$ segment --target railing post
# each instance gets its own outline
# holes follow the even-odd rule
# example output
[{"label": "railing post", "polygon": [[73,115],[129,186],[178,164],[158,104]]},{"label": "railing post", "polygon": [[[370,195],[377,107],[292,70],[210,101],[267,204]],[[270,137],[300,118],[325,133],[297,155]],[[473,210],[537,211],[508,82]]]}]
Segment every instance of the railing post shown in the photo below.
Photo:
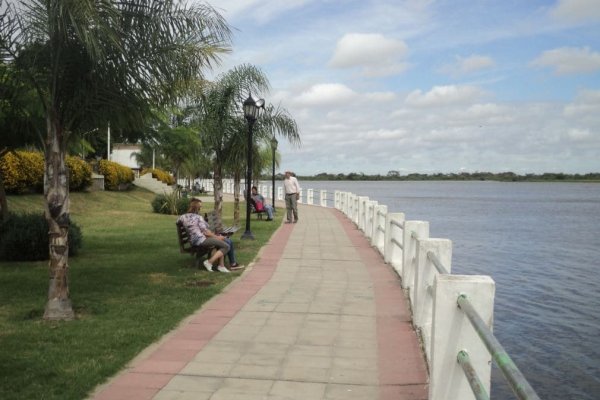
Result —
[{"label": "railing post", "polygon": [[447,273],[451,273],[452,242],[447,239],[433,239],[423,239],[418,241],[417,256],[417,265],[414,293],[415,295],[413,307],[413,324],[420,330],[427,359],[431,363],[431,332],[433,313],[433,293],[428,290],[433,287],[435,278],[440,273],[429,256],[430,253],[434,255],[445,268]]},{"label": "railing post", "polygon": [[373,236],[374,220],[374,211],[379,202],[376,201],[368,200],[365,205],[365,216],[364,235],[370,242]]},{"label": "railing post", "polygon": [[457,360],[458,353],[462,350],[467,349],[473,366],[488,393],[490,392],[491,357],[489,352],[472,326],[468,318],[457,304],[458,297],[464,293],[468,294],[469,299],[481,317],[491,329],[493,318],[493,306],[495,287],[494,281],[488,276],[448,275],[436,275],[434,282],[434,295],[431,349],[429,400],[467,400],[475,398],[468,381]]},{"label": "railing post", "polygon": [[302,204],[303,202],[303,191],[305,190],[301,189],[300,189],[299,193],[299,197],[297,201],[297,203]]},{"label": "railing post", "polygon": [[402,275],[402,286],[408,293],[411,304],[411,307],[414,303],[414,282],[416,273],[417,263],[416,257],[417,253],[417,239],[425,239],[429,238],[429,222],[425,221],[405,221],[404,227],[403,238],[404,252],[403,250]]},{"label": "railing post", "polygon": [[327,207],[327,191],[325,190],[321,190],[320,193],[319,197],[320,199],[320,206],[323,207]]},{"label": "railing post", "polygon": [[277,200],[281,201],[283,198],[283,187],[278,187],[277,190]]},{"label": "railing post", "polygon": [[385,222],[387,214],[387,205],[377,205],[374,210],[374,219],[373,236],[371,244],[377,248],[379,252],[383,255],[385,250],[385,232],[386,226]]},{"label": "railing post", "polygon": [[366,213],[367,203],[370,199],[366,196],[358,196],[358,227],[361,231],[365,232],[366,218]]},{"label": "railing post", "polygon": [[314,190],[312,189],[307,189],[307,198],[306,203],[310,205],[313,205],[314,201],[313,194],[314,196]]},{"label": "railing post", "polygon": [[405,213],[387,213],[385,223],[385,237],[384,260],[387,263],[391,264],[400,277],[402,275],[403,247],[403,228],[405,220]]}]

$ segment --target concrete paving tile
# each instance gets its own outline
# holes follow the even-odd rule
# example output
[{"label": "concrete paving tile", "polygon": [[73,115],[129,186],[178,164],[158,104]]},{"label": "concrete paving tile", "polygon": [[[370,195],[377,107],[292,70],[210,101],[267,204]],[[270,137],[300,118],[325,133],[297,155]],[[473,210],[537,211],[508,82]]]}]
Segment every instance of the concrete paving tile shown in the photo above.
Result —
[{"label": "concrete paving tile", "polygon": [[290,347],[290,344],[272,343],[266,343],[254,342],[249,345],[246,349],[246,353],[251,354],[257,353],[258,354],[273,354],[280,355],[284,356],[288,351]]},{"label": "concrete paving tile", "polygon": [[324,346],[302,345],[293,345],[289,350],[289,355],[308,356],[333,357],[333,346]]},{"label": "concrete paving tile", "polygon": [[238,364],[231,369],[229,376],[237,378],[261,379],[274,380],[278,379],[281,370],[280,366],[251,365],[242,365]]},{"label": "concrete paving tile", "polygon": [[307,303],[293,302],[285,302],[287,303],[282,303],[278,306],[277,306],[275,310],[276,312],[293,313],[306,313],[310,307],[310,303],[306,302]]},{"label": "concrete paving tile", "polygon": [[187,364],[180,372],[180,374],[196,376],[218,377],[222,377],[227,376],[235,364],[227,363],[215,363],[209,364],[192,361]]},{"label": "concrete paving tile", "polygon": [[209,400],[213,394],[213,392],[192,392],[180,391],[162,390],[153,397],[152,400]]},{"label": "concrete paving tile", "polygon": [[234,363],[238,362],[243,355],[243,352],[234,350],[230,351],[226,351],[213,349],[205,349],[197,354],[192,361],[199,363],[211,364],[216,363]]},{"label": "concrete paving tile", "polygon": [[189,375],[177,375],[171,379],[171,381],[165,386],[164,390],[169,391],[194,392],[215,392],[223,383],[223,378],[219,377],[191,376]]},{"label": "concrete paving tile", "polygon": [[313,399],[322,399],[325,393],[326,385],[327,384],[321,383],[289,382],[290,381],[279,381],[274,383],[273,387],[268,395],[275,396],[281,396],[279,397],[292,400],[296,399],[300,400]]},{"label": "concrete paving tile", "polygon": [[220,389],[212,395],[211,400],[264,400],[268,398],[268,395],[262,394],[252,394],[240,392],[228,389]]},{"label": "concrete paving tile", "polygon": [[223,382],[222,388],[225,388],[244,393],[257,394],[268,394],[273,385],[274,381],[267,380],[261,379],[262,380],[248,379],[227,378]]},{"label": "concrete paving tile", "polygon": [[288,355],[285,359],[285,367],[303,367],[308,369],[313,368],[318,368],[327,369],[331,368],[332,364],[332,358],[330,357],[307,355],[288,354]]},{"label": "concrete paving tile", "polygon": [[329,381],[330,369],[324,368],[319,368],[313,367],[311,368],[295,366],[284,366],[281,375],[281,380],[287,381],[304,382],[313,382],[328,383]]},{"label": "concrete paving tile", "polygon": [[378,385],[378,373],[377,369],[365,370],[360,370],[343,368],[334,366],[331,370],[330,379],[330,383],[348,384],[363,385]]},{"label": "concrete paving tile", "polygon": [[269,366],[278,366],[282,364],[285,358],[285,354],[266,354],[252,353],[248,353],[239,360],[238,365]]},{"label": "concrete paving tile", "polygon": [[289,345],[297,342],[295,331],[286,333],[280,332],[276,330],[270,329],[266,329],[258,333],[255,338],[255,342],[260,343],[281,344],[285,344]]},{"label": "concrete paving tile", "polygon": [[377,386],[344,385],[336,384],[330,384],[326,386],[325,399],[330,400],[365,400],[378,399],[379,393],[379,387]]},{"label": "concrete paving tile", "polygon": [[374,356],[372,357],[362,357],[364,358],[354,357],[350,358],[344,357],[336,357],[332,359],[332,366],[338,368],[346,369],[363,370],[377,370],[378,366],[378,359]]}]

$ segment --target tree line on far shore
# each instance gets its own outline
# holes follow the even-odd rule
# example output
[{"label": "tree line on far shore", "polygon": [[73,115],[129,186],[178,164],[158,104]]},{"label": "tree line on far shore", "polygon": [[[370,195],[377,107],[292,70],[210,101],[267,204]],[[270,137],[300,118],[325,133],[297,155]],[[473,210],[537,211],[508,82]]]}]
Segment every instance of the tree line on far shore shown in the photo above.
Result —
[{"label": "tree line on far shore", "polygon": [[438,181],[442,180],[449,181],[494,181],[517,182],[562,181],[591,181],[600,182],[600,172],[583,174],[549,173],[536,174],[530,173],[521,175],[511,172],[502,172],[498,173],[486,172],[439,173],[431,174],[413,173],[402,175],[397,171],[388,171],[387,175],[376,174],[370,175],[358,172],[332,174],[323,172],[315,175],[299,175],[298,178],[302,180],[345,181]]}]

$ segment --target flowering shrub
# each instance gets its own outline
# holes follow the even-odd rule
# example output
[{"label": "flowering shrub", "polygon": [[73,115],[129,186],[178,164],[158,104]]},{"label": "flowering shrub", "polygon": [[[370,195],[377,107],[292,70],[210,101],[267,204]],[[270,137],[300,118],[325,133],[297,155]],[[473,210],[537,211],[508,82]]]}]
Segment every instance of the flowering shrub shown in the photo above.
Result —
[{"label": "flowering shrub", "polygon": [[152,173],[152,177],[168,185],[172,185],[175,184],[175,178],[172,176],[167,172],[163,170],[155,168],[156,169],[146,169],[142,170],[142,175],[146,174],[147,173]]},{"label": "flowering shrub", "polygon": [[80,191],[85,189],[92,184],[92,169],[89,164],[79,157],[67,156],[66,159],[66,164],[69,171],[69,187],[70,191]]},{"label": "flowering shrub", "polygon": [[133,182],[134,178],[134,174],[131,169],[118,163],[106,160],[100,160],[98,166],[98,170],[100,174],[104,175],[105,188],[108,190],[120,190],[123,186],[127,186]]},{"label": "flowering shrub", "polygon": [[10,152],[4,155],[0,160],[0,174],[2,175],[6,192],[18,194],[28,191],[43,192],[44,159],[42,153],[38,152],[33,152],[19,151],[14,154]]},{"label": "flowering shrub", "polygon": [[[15,154],[10,152],[4,155],[0,160],[0,173],[2,176],[7,193],[18,194],[29,192],[43,193],[44,167],[44,155],[40,152],[20,151],[16,151]],[[69,185],[70,191],[77,191],[82,190],[90,186],[92,182],[91,176],[92,172],[91,168],[85,161],[78,157],[66,156],[66,165],[69,170]]]}]

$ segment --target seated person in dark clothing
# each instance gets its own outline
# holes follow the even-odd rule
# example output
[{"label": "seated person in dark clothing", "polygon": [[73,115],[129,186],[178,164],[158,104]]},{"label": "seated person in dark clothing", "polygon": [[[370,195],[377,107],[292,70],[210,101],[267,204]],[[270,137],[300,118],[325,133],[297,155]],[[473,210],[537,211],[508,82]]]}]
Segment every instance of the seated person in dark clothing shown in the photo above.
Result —
[{"label": "seated person in dark clothing", "polygon": [[[273,220],[273,210],[272,205],[268,204],[265,203],[265,200],[263,196],[258,193],[257,188],[256,186],[252,186],[251,191],[252,189],[251,197],[255,204],[255,208],[258,212],[262,209],[267,213],[267,221],[269,221]],[[262,208],[261,207],[262,204]]]}]

